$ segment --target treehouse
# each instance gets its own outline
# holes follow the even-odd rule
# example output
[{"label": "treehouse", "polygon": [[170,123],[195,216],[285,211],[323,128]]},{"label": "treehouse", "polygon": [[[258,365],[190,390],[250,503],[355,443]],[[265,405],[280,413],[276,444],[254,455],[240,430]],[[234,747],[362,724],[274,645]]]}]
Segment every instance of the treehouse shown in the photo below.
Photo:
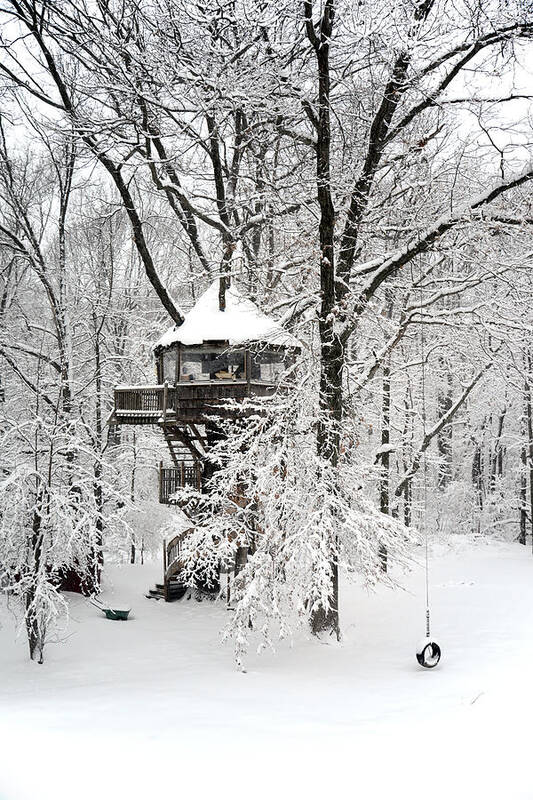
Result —
[{"label": "treehouse", "polygon": [[154,424],[167,426],[175,422],[193,426],[209,424],[213,417],[233,417],[239,414],[238,408],[228,406],[227,400],[242,400],[247,397],[271,395],[279,385],[285,371],[294,361],[295,354],[299,349],[299,342],[276,322],[262,313],[253,302],[242,296],[234,286],[226,288],[224,310],[220,308],[219,285],[217,280],[200,298],[181,324],[168,330],[154,346],[157,376],[157,384],[144,386],[118,386],[115,390],[114,417],[117,423],[139,425]]},{"label": "treehouse", "polygon": [[[171,461],[170,465],[159,462],[159,502],[169,504],[176,504],[175,494],[180,488],[190,487],[204,493],[207,479],[213,467],[206,459],[208,449],[225,436],[224,421],[246,416],[248,412],[244,402],[246,398],[271,396],[283,383],[283,377],[293,364],[301,344],[277,322],[262,313],[250,299],[244,297],[234,285],[222,288],[217,280],[199,299],[180,325],[173,326],[154,345],[157,381],[154,385],[117,386],[114,395],[114,408],[109,423],[119,425],[153,425],[161,429],[166,441]],[[176,596],[179,588],[179,549],[184,533],[164,546],[164,581],[151,594],[171,599]],[[194,526],[194,509],[182,507],[190,522]]]}]

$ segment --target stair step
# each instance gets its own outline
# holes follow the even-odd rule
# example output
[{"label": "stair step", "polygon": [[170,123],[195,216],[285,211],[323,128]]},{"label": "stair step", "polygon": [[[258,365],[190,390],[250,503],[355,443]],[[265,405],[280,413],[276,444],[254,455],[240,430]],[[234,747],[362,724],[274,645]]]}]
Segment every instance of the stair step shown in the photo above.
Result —
[{"label": "stair step", "polygon": [[187,590],[187,586],[182,581],[179,576],[174,576],[168,580],[167,593],[165,596],[165,586],[161,583],[156,583],[155,588],[151,588],[145,596],[149,599],[156,599],[154,600],[166,599],[170,601],[181,599]]},{"label": "stair step", "polygon": [[[170,592],[175,591],[180,591],[186,588],[186,584],[180,581],[173,581],[175,582],[170,582],[168,588]],[[163,594],[165,590],[163,585],[157,584],[155,588],[149,590],[150,593],[155,594]]]}]

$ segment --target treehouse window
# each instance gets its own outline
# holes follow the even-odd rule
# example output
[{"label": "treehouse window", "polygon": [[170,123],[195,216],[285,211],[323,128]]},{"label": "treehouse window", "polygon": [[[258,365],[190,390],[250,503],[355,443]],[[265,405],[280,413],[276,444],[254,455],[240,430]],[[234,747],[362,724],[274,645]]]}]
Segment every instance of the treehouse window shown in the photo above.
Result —
[{"label": "treehouse window", "polygon": [[285,360],[287,355],[283,352],[269,350],[265,350],[258,353],[251,353],[251,376],[252,380],[259,380],[271,383],[276,383],[280,381],[286,368]]},{"label": "treehouse window", "polygon": [[245,380],[245,351],[231,351],[216,348],[212,348],[207,351],[198,349],[184,348],[181,355],[181,362],[180,381],[238,380]]},{"label": "treehouse window", "polygon": [[176,377],[176,365],[178,352],[177,349],[170,349],[165,352],[163,356],[163,380],[173,384]]}]

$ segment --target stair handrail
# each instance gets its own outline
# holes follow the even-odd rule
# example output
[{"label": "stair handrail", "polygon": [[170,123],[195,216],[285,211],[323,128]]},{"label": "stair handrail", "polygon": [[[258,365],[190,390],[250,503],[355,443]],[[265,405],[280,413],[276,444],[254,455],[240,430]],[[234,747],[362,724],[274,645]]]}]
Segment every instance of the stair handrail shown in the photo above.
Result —
[{"label": "stair handrail", "polygon": [[[180,556],[180,548],[181,542],[195,529],[192,527],[178,534],[168,541],[164,540],[163,545],[163,579],[165,595],[165,600],[168,601],[169,593],[169,580],[181,569]],[[174,548],[177,548],[177,555],[171,558],[171,555]]]},{"label": "stair handrail", "polygon": [[167,544],[165,540],[164,565],[166,573],[176,561],[179,560],[179,552],[178,555],[172,558],[170,557],[173,549],[177,547],[179,551],[179,547],[183,541],[195,528],[191,527],[169,540]]}]

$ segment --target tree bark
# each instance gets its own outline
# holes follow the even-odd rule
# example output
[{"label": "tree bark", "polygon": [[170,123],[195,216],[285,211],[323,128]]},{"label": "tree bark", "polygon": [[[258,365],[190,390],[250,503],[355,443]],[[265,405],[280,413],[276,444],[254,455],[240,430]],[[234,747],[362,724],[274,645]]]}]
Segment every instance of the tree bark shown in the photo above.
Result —
[{"label": "tree bark", "polygon": [[94,589],[98,589],[100,582],[100,571],[104,563],[103,548],[103,532],[104,528],[102,478],[103,472],[101,459],[103,448],[102,398],[102,379],[101,346],[100,338],[101,328],[97,323],[95,311],[93,313],[93,322],[95,333],[95,425],[95,443],[96,455],[93,472],[94,478],[94,487],[93,492],[97,515],[96,522],[96,555],[94,566],[92,570]]},{"label": "tree bark", "polygon": [[[482,443],[481,441],[474,441],[474,451],[472,463],[472,481],[475,491],[476,497],[480,511],[483,509],[484,502],[483,493],[483,466]],[[485,423],[483,423],[482,431],[484,426]]]},{"label": "tree bark", "polygon": [[[523,545],[526,545],[527,537],[527,454],[528,450],[526,442],[524,441],[520,450],[520,469],[519,473],[520,477],[519,492],[519,533],[518,542]],[[525,441],[525,425],[523,419],[522,432]]]},{"label": "tree bark", "polygon": [[[130,494],[130,499],[133,504],[135,502],[136,480],[137,454],[136,435],[135,430],[133,433],[133,460],[131,473]],[[130,553],[130,563],[135,565],[136,557],[136,543],[135,538],[132,537]]]},{"label": "tree bark", "polygon": [[[453,454],[452,450],[453,442],[453,430],[451,425],[446,425],[439,433],[437,437],[437,449],[439,457],[438,480],[438,485],[439,489],[444,490],[448,485],[452,477],[452,470]],[[445,376],[445,388],[441,387],[438,396],[438,416],[441,417],[448,413],[452,407],[453,403],[452,388],[452,379],[450,371],[445,363],[444,359],[439,359],[439,365],[442,372]]]},{"label": "tree bark", "polygon": [[42,519],[41,512],[43,501],[43,486],[37,486],[35,509],[33,513],[31,541],[31,561],[29,566],[31,573],[31,583],[24,595],[24,600],[26,612],[26,626],[30,659],[39,663],[43,663],[44,640],[45,634],[42,621],[39,620],[38,610],[36,606],[36,590],[42,566],[42,538],[41,529]]},{"label": "tree bark", "polygon": [[[344,361],[343,346],[335,326],[336,304],[334,235],[335,229],[335,215],[332,197],[330,156],[331,138],[330,105],[330,75],[329,50],[335,12],[333,0],[325,0],[318,32],[313,21],[311,0],[305,0],[304,7],[307,35],[316,55],[318,75],[318,116],[316,120],[317,143],[316,148],[316,172],[317,196],[320,212],[319,229],[321,301],[319,324],[320,346],[320,419],[317,438],[317,448],[319,456],[336,467],[338,463],[340,440],[340,425],[343,407],[343,394],[342,381]],[[311,627],[314,634],[324,631],[333,633],[340,639],[339,612],[338,542],[337,537],[327,545],[330,555],[331,588],[327,607],[319,606],[312,612]]]},{"label": "tree bark", "polygon": [[533,429],[532,406],[531,378],[532,372],[532,357],[531,350],[528,348],[526,355],[526,378],[525,382],[526,414],[527,446],[528,478],[529,476],[529,492],[530,506],[529,508],[532,539],[532,550],[533,548]]},{"label": "tree bark", "polygon": [[[391,390],[390,373],[390,365],[388,361],[383,368],[382,395],[381,432],[381,443],[383,450],[381,454],[380,504],[380,511],[385,514],[390,514],[390,452],[388,448],[390,444],[390,394]],[[380,542],[378,551],[379,553],[380,564],[382,572],[387,572],[388,560],[388,555],[386,546]]]}]

